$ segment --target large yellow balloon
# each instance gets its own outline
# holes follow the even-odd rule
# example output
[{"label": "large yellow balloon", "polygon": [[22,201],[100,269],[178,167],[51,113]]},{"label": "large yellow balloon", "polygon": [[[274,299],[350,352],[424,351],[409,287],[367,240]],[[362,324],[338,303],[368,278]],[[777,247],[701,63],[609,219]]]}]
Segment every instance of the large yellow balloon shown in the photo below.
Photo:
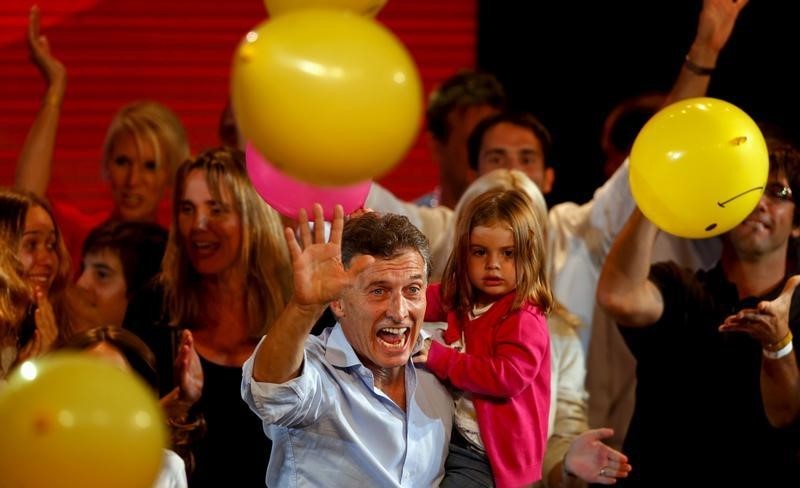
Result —
[{"label": "large yellow balloon", "polygon": [[412,144],[418,131],[422,107],[422,90],[419,76],[411,56],[394,35],[375,21],[345,12],[320,9],[308,9],[289,13],[261,24],[241,42],[234,57],[231,89],[235,117],[243,133],[265,158],[282,171],[298,179],[320,186],[340,186],[358,183],[383,174],[398,162]]},{"label": "large yellow balloon", "polygon": [[663,230],[681,237],[700,238],[715,236],[735,227],[755,208],[762,194],[768,176],[769,166],[766,143],[757,125],[745,112],[728,102],[711,98],[695,98],[678,102],[662,109],[644,126],[634,142],[630,158],[630,183],[633,196],[644,215]]},{"label": "large yellow balloon", "polygon": [[160,470],[166,438],[165,421],[155,394],[135,376],[99,359],[84,356],[79,353],[59,353],[38,360],[25,363],[11,375],[7,386],[0,390],[0,485],[4,487],[87,487],[143,488],[152,486]]},{"label": "large yellow balloon", "polygon": [[312,7],[329,8],[333,9],[348,10],[356,13],[373,17],[382,9],[387,0],[265,0],[265,5],[270,16],[274,17],[295,10]]}]

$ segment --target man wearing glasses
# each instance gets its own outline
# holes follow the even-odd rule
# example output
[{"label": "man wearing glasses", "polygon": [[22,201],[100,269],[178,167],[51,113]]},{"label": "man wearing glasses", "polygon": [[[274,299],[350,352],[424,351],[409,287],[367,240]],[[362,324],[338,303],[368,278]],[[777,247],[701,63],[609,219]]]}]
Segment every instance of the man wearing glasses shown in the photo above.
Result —
[{"label": "man wearing glasses", "polygon": [[598,302],[619,322],[625,341],[637,360],[637,388],[634,414],[623,449],[634,467],[628,486],[654,486],[671,477],[693,473],[691,484],[711,482],[714,486],[800,486],[800,473],[798,424],[800,420],[800,379],[794,349],[800,336],[800,295],[793,292],[798,280],[792,279],[787,286],[787,274],[797,273],[790,244],[800,229],[800,212],[796,211],[793,195],[800,191],[800,152],[790,144],[767,136],[770,164],[768,183],[758,205],[743,222],[722,236],[722,258],[710,271],[691,272],[671,262],[650,265],[650,257],[658,229],[636,210],[615,242],[602,269],[598,287]]}]

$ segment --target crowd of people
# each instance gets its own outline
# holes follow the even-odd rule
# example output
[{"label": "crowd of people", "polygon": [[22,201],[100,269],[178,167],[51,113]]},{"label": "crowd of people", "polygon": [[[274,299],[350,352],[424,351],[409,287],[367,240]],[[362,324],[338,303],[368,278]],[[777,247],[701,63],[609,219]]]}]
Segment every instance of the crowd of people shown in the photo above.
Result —
[{"label": "crowd of people", "polygon": [[800,194],[800,147],[771,127],[764,126],[769,152],[769,180],[755,209],[737,226],[717,239],[688,240],[663,233],[638,210],[629,188],[627,155],[639,127],[662,106],[707,93],[712,72],[747,0],[704,0],[694,40],[670,92],[627,100],[610,114],[603,135],[607,179],[587,204],[561,203],[548,209],[545,198],[558,176],[550,161],[552,142],[548,129],[532,114],[510,110],[504,87],[490,74],[463,70],[442,83],[431,96],[426,116],[432,159],[439,166],[440,184],[415,202],[404,202],[374,183],[364,208],[346,216],[338,206],[327,223],[318,204],[312,214],[280,215],[259,197],[248,178],[241,138],[229,108],[220,120],[221,146],[191,155],[185,129],[170,108],[152,101],[136,101],[120,109],[110,123],[100,162],[114,203],[109,211],[91,216],[68,202],[47,200],[61,102],[67,94],[65,69],[40,33],[40,10],[31,9],[28,47],[49,88],[20,153],[15,185],[0,192],[0,383],[21,363],[64,348],[99,356],[143,377],[159,397],[171,434],[157,486],[323,486],[578,487],[593,484],[652,486],[675,483],[776,485],[800,483],[800,373],[795,352],[800,306],[797,245],[800,218],[793,195]]}]

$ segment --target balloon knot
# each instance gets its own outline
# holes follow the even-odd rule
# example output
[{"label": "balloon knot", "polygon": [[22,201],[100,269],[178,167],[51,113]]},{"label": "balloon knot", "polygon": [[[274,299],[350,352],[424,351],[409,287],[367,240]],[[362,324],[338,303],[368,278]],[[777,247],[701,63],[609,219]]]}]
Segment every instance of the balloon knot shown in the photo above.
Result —
[{"label": "balloon knot", "polygon": [[743,144],[747,141],[747,137],[745,136],[740,136],[731,140],[731,144],[737,146]]}]

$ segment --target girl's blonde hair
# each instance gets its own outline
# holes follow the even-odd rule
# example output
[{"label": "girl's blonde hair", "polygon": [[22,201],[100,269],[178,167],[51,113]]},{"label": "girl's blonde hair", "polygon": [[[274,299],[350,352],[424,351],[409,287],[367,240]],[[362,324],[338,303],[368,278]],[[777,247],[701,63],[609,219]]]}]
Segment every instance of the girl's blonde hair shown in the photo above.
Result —
[{"label": "girl's blonde hair", "polygon": [[220,148],[202,152],[197,158],[187,161],[178,168],[174,187],[172,220],[173,224],[168,241],[162,268],[161,280],[165,288],[165,297],[172,325],[197,326],[201,311],[201,283],[203,278],[193,267],[186,253],[187,244],[176,228],[187,177],[194,170],[204,171],[209,190],[214,198],[221,201],[223,187],[232,198],[234,208],[241,219],[242,234],[239,267],[245,277],[246,306],[249,332],[252,338],[260,338],[287,304],[292,290],[292,272],[288,249],[283,238],[283,229],[280,218],[276,211],[264,203],[252,186],[244,165],[244,154],[236,148]]},{"label": "girl's blonde hair", "polygon": [[[10,247],[3,244],[0,248],[0,345],[7,343],[9,339],[16,341],[19,335],[19,329],[28,308],[32,304],[31,290],[25,281],[20,277],[19,270],[21,266],[16,256]],[[3,375],[0,369],[0,379]]]},{"label": "girl's blonde hair", "polygon": [[477,226],[501,223],[508,226],[514,236],[514,253],[516,265],[516,296],[511,309],[516,311],[524,301],[532,301],[545,313],[549,313],[553,306],[554,301],[546,270],[546,253],[547,241],[545,216],[536,211],[530,197],[526,192],[515,189],[494,189],[484,192],[473,198],[457,211],[454,247],[448,259],[442,278],[442,298],[444,304],[451,304],[459,315],[467,315],[474,305],[476,292],[468,276],[467,263],[470,251],[470,238],[472,230]]},{"label": "girl's blonde hair", "polygon": [[[463,213],[466,206],[478,196],[488,191],[497,190],[521,190],[529,196],[534,210],[542,221],[547,223],[547,206],[543,195],[534,182],[524,173],[518,170],[496,169],[479,177],[469,186],[460,199],[454,210],[454,220]],[[432,265],[432,279],[436,281],[440,280],[455,239],[455,226],[451,225],[438,241],[433,244],[431,253]],[[549,252],[548,253],[548,280],[552,279],[552,265]],[[545,234],[547,237],[547,227],[545,223]]]}]

